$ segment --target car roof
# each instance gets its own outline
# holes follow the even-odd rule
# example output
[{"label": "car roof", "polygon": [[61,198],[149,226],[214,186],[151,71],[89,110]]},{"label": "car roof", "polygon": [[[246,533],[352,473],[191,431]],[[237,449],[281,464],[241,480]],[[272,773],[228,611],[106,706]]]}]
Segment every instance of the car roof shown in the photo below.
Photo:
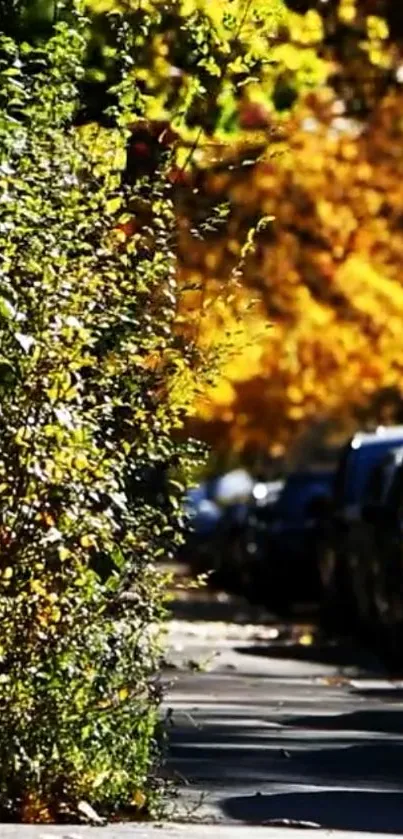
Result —
[{"label": "car roof", "polygon": [[355,433],[351,439],[349,445],[351,448],[356,449],[360,448],[364,446],[380,444],[390,442],[391,444],[395,441],[403,440],[403,425],[398,425],[394,426],[379,426],[374,432],[364,432],[360,431]]}]

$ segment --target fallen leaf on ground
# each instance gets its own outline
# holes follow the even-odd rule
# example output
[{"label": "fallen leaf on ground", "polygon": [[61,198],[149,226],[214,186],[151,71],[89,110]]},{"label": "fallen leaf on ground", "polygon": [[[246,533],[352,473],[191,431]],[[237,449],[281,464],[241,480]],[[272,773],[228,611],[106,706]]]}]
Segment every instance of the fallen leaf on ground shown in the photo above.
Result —
[{"label": "fallen leaf on ground", "polygon": [[331,686],[344,686],[350,684],[350,680],[345,677],[341,675],[336,675],[332,676],[322,677],[322,683]]},{"label": "fallen leaf on ground", "polygon": [[77,808],[80,813],[90,822],[94,824],[103,825],[105,824],[105,819],[99,816],[96,812],[88,802],[82,800],[78,803]]},{"label": "fallen leaf on ground", "polygon": [[142,809],[144,806],[146,802],[146,795],[140,790],[136,790],[136,791],[133,796],[132,800],[132,804],[136,806],[138,809]]},{"label": "fallen leaf on ground", "polygon": [[298,643],[305,646],[309,646],[313,644],[314,640],[313,634],[309,633],[305,633],[298,638]]}]

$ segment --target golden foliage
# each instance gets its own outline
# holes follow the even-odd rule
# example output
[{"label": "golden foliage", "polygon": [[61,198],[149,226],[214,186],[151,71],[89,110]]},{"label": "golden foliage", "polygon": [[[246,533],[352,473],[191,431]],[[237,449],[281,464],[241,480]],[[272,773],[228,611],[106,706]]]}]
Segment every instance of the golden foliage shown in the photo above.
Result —
[{"label": "golden foliage", "polygon": [[[185,366],[175,357],[156,359],[156,369],[168,369],[169,404],[177,406],[178,420],[197,403],[195,425],[206,437],[221,438],[240,448],[250,440],[274,447],[285,446],[300,426],[320,414],[350,412],[383,386],[399,384],[402,364],[399,336],[403,302],[400,279],[403,245],[401,233],[402,180],[400,95],[390,83],[400,66],[400,31],[392,0],[330,0],[326,3],[288,1],[291,11],[278,0],[216,0],[123,0],[137,16],[142,14],[147,32],[136,40],[141,57],[133,70],[133,81],[141,82],[147,118],[165,121],[178,133],[172,156],[172,183],[183,193],[179,199],[179,231],[183,250],[179,272],[183,293],[176,326],[202,352],[196,363]],[[139,237],[139,219],[127,219],[116,233],[122,245]],[[88,0],[97,12],[119,7],[119,0]],[[220,375],[214,379],[199,366],[201,357],[212,370],[218,364]],[[208,59],[200,49],[199,36],[210,44]],[[162,408],[157,420],[165,424]],[[158,16],[158,26],[147,23]],[[199,167],[194,178],[188,170]]]},{"label": "golden foliage", "polygon": [[[222,378],[199,400],[195,426],[214,441],[220,437],[238,448],[251,441],[270,447],[286,446],[297,430],[317,416],[348,413],[367,401],[380,387],[401,386],[403,367],[402,325],[403,321],[403,286],[400,273],[403,259],[402,215],[403,197],[403,157],[400,150],[403,139],[402,94],[392,91],[377,107],[365,129],[337,113],[339,103],[325,91],[300,107],[287,123],[288,152],[271,161],[264,160],[253,168],[205,174],[203,192],[216,200],[230,199],[231,211],[226,230],[192,246],[185,235],[181,273],[184,286],[193,283],[198,289],[183,294],[183,317],[190,332],[198,317],[198,340],[206,343],[217,339],[217,332],[226,332],[234,354],[222,360]],[[262,214],[276,217],[255,234],[254,246],[244,262],[242,285],[230,279],[249,229]]]}]

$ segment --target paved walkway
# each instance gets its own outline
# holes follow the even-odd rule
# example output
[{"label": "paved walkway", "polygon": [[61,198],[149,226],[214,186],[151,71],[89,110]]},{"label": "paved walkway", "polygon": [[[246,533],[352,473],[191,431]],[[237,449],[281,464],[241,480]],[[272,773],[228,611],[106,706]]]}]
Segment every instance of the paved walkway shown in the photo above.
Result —
[{"label": "paved walkway", "polygon": [[[357,839],[357,834],[347,833],[338,834],[330,831],[306,830],[293,830],[290,837],[290,830],[259,827],[252,828],[239,826],[173,825],[136,825],[132,824],[98,828],[86,827],[62,827],[18,825],[8,825],[0,826],[0,833],[1,839]],[[368,833],[361,833],[358,839],[373,839],[373,835]],[[391,839],[391,834],[385,835],[384,839]],[[378,834],[376,839],[382,839],[382,835]]]},{"label": "paved walkway", "polygon": [[[171,682],[168,698],[172,728],[170,767],[179,781],[178,799],[173,806],[174,817],[199,823],[306,827],[313,826],[342,830],[403,834],[403,682],[391,682],[380,675],[375,662],[350,648],[315,645],[308,629],[296,627],[293,634],[288,627],[178,620],[172,622],[170,644]],[[197,672],[198,663],[205,672]]]}]

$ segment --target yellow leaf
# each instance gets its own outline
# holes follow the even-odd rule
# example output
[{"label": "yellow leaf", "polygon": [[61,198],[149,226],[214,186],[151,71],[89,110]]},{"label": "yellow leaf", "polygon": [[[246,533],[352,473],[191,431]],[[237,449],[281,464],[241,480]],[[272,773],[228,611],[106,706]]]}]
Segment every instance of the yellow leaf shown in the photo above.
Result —
[{"label": "yellow leaf", "polygon": [[65,547],[63,546],[59,546],[58,553],[59,553],[59,557],[62,562],[66,561],[70,555],[70,551]]},{"label": "yellow leaf", "polygon": [[37,616],[38,622],[42,627],[47,627],[49,623],[50,613],[49,609],[47,608],[38,612]]},{"label": "yellow leaf", "polygon": [[117,212],[121,205],[121,200],[120,196],[115,198],[111,199],[106,203],[106,208],[108,213],[113,214]]},{"label": "yellow leaf", "polygon": [[10,567],[6,567],[3,572],[3,579],[7,580],[12,578],[13,574],[13,569]]},{"label": "yellow leaf", "polygon": [[120,700],[123,701],[127,699],[129,695],[129,690],[126,688],[121,688],[119,691],[118,695]]},{"label": "yellow leaf", "polygon": [[104,770],[104,771],[100,772],[95,778],[93,782],[93,785],[94,789],[100,787],[103,782],[107,779],[110,773],[109,772]]},{"label": "yellow leaf", "polygon": [[304,646],[308,646],[312,645],[314,638],[313,640],[313,635],[310,633],[304,633],[304,634],[300,636],[298,640],[300,644]]},{"label": "yellow leaf", "polygon": [[132,800],[132,804],[136,806],[138,809],[142,809],[144,806],[146,802],[146,797],[144,793],[140,790],[136,790],[133,796]]},{"label": "yellow leaf", "polygon": [[27,428],[23,427],[17,431],[17,432],[14,439],[15,439],[15,443],[19,446],[23,447],[27,447],[29,445],[28,440],[29,435],[28,430]]},{"label": "yellow leaf", "polygon": [[115,238],[118,242],[124,243],[126,240],[126,235],[124,231],[122,230],[116,229],[112,232]]},{"label": "yellow leaf", "polygon": [[357,12],[355,4],[355,0],[342,0],[341,4],[339,8],[338,13],[339,18],[343,23],[347,24],[351,24],[355,20]]},{"label": "yellow leaf", "polygon": [[389,32],[388,24],[383,18],[371,15],[369,15],[367,19],[367,28],[368,34],[370,38],[375,40],[377,39],[384,40],[388,38]]},{"label": "yellow leaf", "polygon": [[292,403],[299,403],[303,402],[304,397],[303,393],[299,387],[295,385],[290,385],[287,390],[287,395]]},{"label": "yellow leaf", "polygon": [[82,547],[87,548],[92,547],[96,545],[96,537],[92,534],[85,534],[81,537],[80,542],[82,546]]},{"label": "yellow leaf", "polygon": [[74,461],[74,464],[77,469],[81,471],[81,470],[85,470],[88,466],[88,460],[85,454],[81,453],[76,456],[76,457]]},{"label": "yellow leaf", "polygon": [[55,525],[55,520],[51,514],[47,512],[44,512],[41,516],[41,520],[43,524],[45,524],[49,527],[51,527]]}]

